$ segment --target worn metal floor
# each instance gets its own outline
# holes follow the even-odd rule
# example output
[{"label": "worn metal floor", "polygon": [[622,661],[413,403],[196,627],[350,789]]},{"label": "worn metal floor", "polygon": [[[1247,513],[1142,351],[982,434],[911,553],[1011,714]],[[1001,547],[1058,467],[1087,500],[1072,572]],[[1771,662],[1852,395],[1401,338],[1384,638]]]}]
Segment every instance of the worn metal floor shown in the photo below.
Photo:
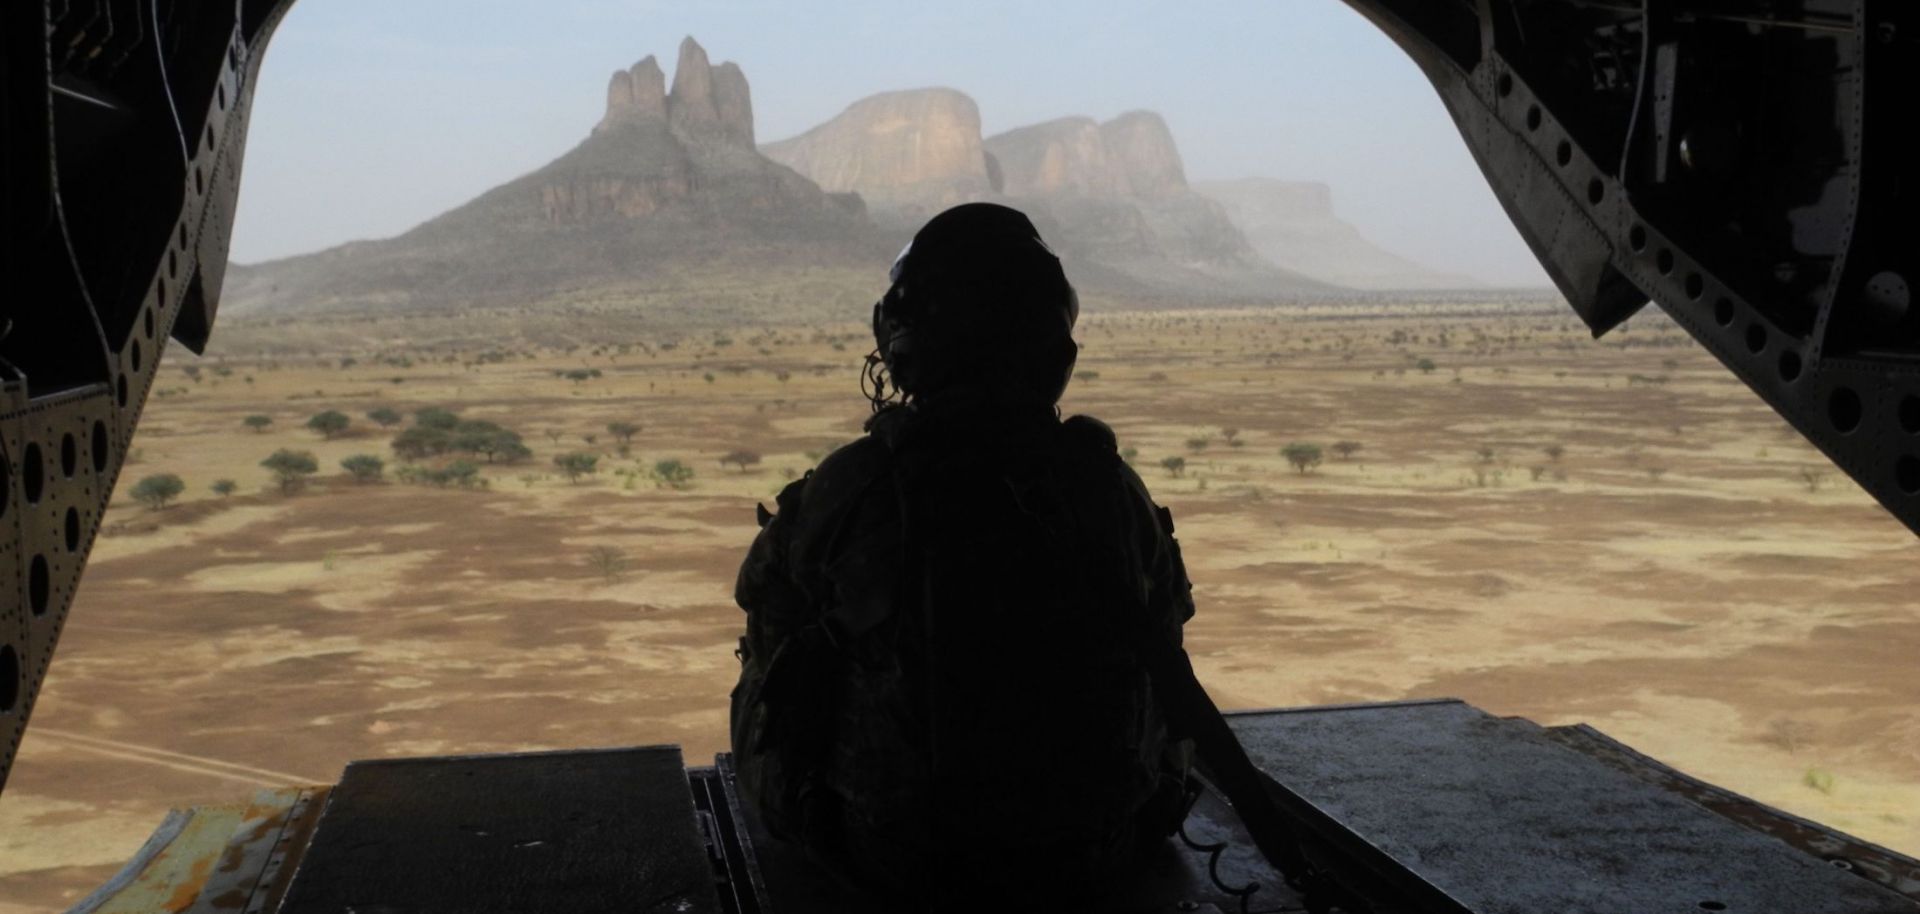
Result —
[{"label": "worn metal floor", "polygon": [[[1493,717],[1456,700],[1234,713],[1229,721],[1304,835],[1310,857],[1370,900],[1374,913],[1573,914],[1920,914],[1920,862],[1688,777],[1584,727],[1542,728],[1525,720]],[[351,763],[337,786],[264,792],[251,803],[175,812],[121,874],[76,908],[74,914],[167,910],[188,914],[306,914],[674,912],[678,914],[872,914],[883,909],[846,892],[810,866],[799,849],[768,836],[734,792],[728,756],[688,770],[676,746],[370,761]],[[1300,901],[1255,852],[1233,811],[1209,792],[1197,804],[1185,830],[1195,845],[1170,839],[1148,864],[1058,910],[1127,914],[1300,911]],[[1030,910],[1024,899],[1008,898],[1004,910]],[[1260,886],[1243,902],[1229,887]]]}]

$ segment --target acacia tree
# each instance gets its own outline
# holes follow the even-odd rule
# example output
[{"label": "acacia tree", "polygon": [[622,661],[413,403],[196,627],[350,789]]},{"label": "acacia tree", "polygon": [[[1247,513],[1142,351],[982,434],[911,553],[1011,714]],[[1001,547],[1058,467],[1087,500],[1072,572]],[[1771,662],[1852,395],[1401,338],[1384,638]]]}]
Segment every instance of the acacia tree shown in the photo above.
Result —
[{"label": "acacia tree", "polygon": [[449,430],[457,426],[460,420],[454,412],[446,409],[435,407],[428,407],[417,410],[414,415],[416,427]]},{"label": "acacia tree", "polygon": [[163,473],[144,477],[132,488],[131,496],[153,510],[163,509],[166,504],[185,490],[185,484],[177,474]]},{"label": "acacia tree", "polygon": [[1363,446],[1360,442],[1349,440],[1335,441],[1330,447],[1341,460],[1351,459],[1352,455],[1362,450]]},{"label": "acacia tree", "polygon": [[403,421],[402,415],[391,408],[381,407],[370,411],[366,414],[367,418],[384,428],[396,425]]},{"label": "acacia tree", "polygon": [[273,422],[272,417],[262,414],[247,415],[242,421],[245,426],[257,433],[264,432]]},{"label": "acacia tree", "polygon": [[678,489],[685,489],[694,475],[693,468],[676,459],[667,459],[655,462],[652,471],[656,484]]},{"label": "acacia tree", "polygon": [[259,464],[270,470],[273,474],[283,494],[290,494],[300,489],[304,484],[305,478],[318,471],[318,464],[312,452],[280,449]]},{"label": "acacia tree", "polygon": [[306,427],[322,434],[324,438],[331,439],[348,428],[351,420],[345,414],[335,410],[327,410],[312,416],[306,423]]},{"label": "acacia tree", "polygon": [[631,568],[631,562],[625,554],[615,547],[603,545],[592,547],[587,554],[587,565],[608,580],[614,580],[625,574]]},{"label": "acacia tree", "polygon": [[1322,450],[1319,445],[1306,442],[1293,442],[1283,448],[1281,454],[1299,473],[1304,474],[1321,464],[1323,457]]},{"label": "acacia tree", "polygon": [[237,490],[238,486],[232,479],[222,479],[217,480],[211,484],[211,490],[222,497],[227,497]]},{"label": "acacia tree", "polygon": [[597,472],[598,456],[582,452],[571,452],[554,456],[553,463],[568,479],[570,483],[577,483],[580,477]]},{"label": "acacia tree", "polygon": [[378,456],[367,454],[359,454],[347,457],[341,461],[342,468],[348,471],[356,482],[365,483],[377,482],[382,476],[385,464]]},{"label": "acacia tree", "polygon": [[1170,475],[1176,478],[1181,477],[1184,473],[1186,462],[1183,456],[1171,456],[1160,460],[1159,465],[1168,471]]},{"label": "acacia tree", "polygon": [[605,427],[608,433],[618,438],[623,449],[630,447],[632,438],[643,429],[640,425],[623,421],[609,422]]}]

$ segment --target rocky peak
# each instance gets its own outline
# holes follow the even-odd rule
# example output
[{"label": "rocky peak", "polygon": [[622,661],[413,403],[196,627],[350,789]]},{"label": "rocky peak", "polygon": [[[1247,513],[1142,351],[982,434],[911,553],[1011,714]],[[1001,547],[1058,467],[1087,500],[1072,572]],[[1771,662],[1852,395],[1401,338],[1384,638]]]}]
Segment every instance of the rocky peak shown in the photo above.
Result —
[{"label": "rocky peak", "polygon": [[754,147],[754,128],[749,86],[742,70],[737,64],[729,61],[712,68],[711,75],[714,108],[717,114],[720,134],[731,144],[750,149]]},{"label": "rocky peak", "polygon": [[655,57],[649,55],[628,69],[614,71],[608,86],[606,112],[597,130],[616,124],[665,119],[666,112],[664,75]]},{"label": "rocky peak", "polygon": [[729,62],[714,67],[700,44],[689,35],[681,42],[671,89],[666,98],[667,120],[676,134],[686,140],[752,148],[753,127],[749,88],[744,74],[738,66]]}]

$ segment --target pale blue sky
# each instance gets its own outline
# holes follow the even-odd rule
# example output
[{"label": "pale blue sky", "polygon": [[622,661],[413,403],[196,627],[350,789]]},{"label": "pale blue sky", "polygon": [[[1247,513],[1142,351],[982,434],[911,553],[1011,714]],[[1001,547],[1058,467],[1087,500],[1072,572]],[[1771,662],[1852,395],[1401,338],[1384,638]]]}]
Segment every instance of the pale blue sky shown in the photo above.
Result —
[{"label": "pale blue sky", "polygon": [[1547,280],[1502,213],[1429,85],[1386,38],[1336,0],[1190,0],[1154,4],[1073,0],[904,3],[689,0],[300,0],[272,42],[257,92],[232,255],[242,263],[308,251],[349,240],[392,235],[552,159],[579,141],[600,117],[607,74],[652,53],[670,73],[680,38],[693,34],[715,59],[739,62],[751,83],[758,135],[762,142],[797,134],[874,92],[926,86],[954,86],[978,100],[987,133],[1074,113],[1103,118],[1137,107],[1160,111],[1172,127],[1192,179],[1256,176],[1327,181],[1339,213],[1379,244],[1424,263],[1505,284],[1546,286]]}]

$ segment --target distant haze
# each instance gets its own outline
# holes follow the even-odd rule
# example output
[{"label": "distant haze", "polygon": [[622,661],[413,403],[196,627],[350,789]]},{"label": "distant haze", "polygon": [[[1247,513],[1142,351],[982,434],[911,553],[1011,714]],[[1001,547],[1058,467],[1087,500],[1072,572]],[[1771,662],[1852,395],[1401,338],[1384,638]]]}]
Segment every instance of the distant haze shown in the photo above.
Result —
[{"label": "distant haze", "polygon": [[1258,176],[1328,183],[1337,214],[1378,245],[1425,266],[1504,285],[1546,286],[1547,280],[1506,219],[1427,82],[1384,36],[1336,0],[1182,3],[1123,8],[1093,2],[913,4],[838,3],[807,8],[771,0],[698,4],[563,0],[535,5],[487,0],[443,4],[301,0],[273,39],[257,95],[232,256],[248,263],[310,251],[353,239],[392,236],[555,158],[601,118],[607,74],[650,53],[668,56],[684,34],[696,34],[716,58],[740,62],[752,87],[756,133],[762,142],[788,138],[831,118],[860,97],[894,89],[947,85],[972,95],[989,134],[1076,113],[1104,119],[1142,107],[1165,115],[1194,181]]}]

